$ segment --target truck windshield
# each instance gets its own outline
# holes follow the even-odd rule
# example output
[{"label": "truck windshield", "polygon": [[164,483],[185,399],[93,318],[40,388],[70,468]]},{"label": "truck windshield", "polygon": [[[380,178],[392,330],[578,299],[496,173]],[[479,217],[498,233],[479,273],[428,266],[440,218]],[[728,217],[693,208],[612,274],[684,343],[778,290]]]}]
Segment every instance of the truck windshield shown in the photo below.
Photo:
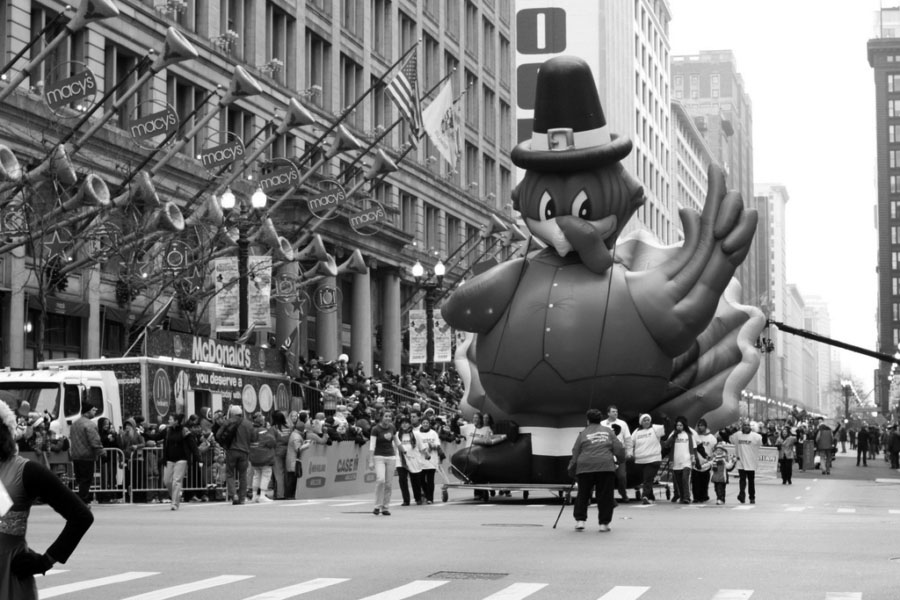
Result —
[{"label": "truck windshield", "polygon": [[0,398],[14,411],[18,410],[23,401],[27,401],[30,406],[30,411],[39,413],[48,412],[54,416],[59,416],[59,404],[60,388],[58,384],[37,382],[31,383],[17,383],[0,383]]}]

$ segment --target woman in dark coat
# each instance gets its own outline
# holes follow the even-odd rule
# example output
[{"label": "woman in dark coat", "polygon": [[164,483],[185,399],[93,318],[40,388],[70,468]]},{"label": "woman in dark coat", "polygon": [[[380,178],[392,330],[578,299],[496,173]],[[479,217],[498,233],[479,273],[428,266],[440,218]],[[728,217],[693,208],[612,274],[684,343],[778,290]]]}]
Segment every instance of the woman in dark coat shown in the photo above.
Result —
[{"label": "woman in dark coat", "polygon": [[[56,562],[65,564],[94,520],[92,513],[76,494],[67,488],[58,477],[38,462],[27,460],[17,455],[15,437],[16,419],[6,402],[0,401],[0,483],[9,497],[11,504],[6,505],[0,500],[3,516],[0,516],[0,598],[7,600],[37,600],[38,596],[34,575],[46,573]],[[67,521],[61,533],[43,554],[36,552],[29,548],[25,536],[30,509],[38,496]]]}]

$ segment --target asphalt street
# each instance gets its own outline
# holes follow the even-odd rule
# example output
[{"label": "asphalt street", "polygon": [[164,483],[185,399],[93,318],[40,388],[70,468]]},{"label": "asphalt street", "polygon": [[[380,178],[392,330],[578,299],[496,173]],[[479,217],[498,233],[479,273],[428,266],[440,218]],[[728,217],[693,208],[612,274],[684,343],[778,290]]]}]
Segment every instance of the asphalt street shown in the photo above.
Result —
[{"label": "asphalt street", "polygon": [[[238,506],[222,503],[190,503],[173,512],[168,505],[95,505],[96,522],[71,560],[40,579],[41,598],[157,600],[176,598],[207,600],[277,600],[291,598],[391,600],[410,598],[514,600],[518,599],[687,600],[871,600],[900,598],[900,473],[890,470],[880,455],[865,468],[855,466],[855,456],[839,454],[829,477],[817,472],[795,473],[792,486],[770,477],[758,481],[757,504],[738,504],[736,478],[729,484],[727,504],[682,505],[661,501],[651,507],[632,502],[617,507],[611,533],[598,532],[595,507],[591,507],[589,528],[576,533],[570,505],[565,507],[557,528],[552,528],[562,505],[558,497],[546,492],[476,501],[471,490],[448,488],[449,502],[441,502],[439,486],[434,505],[402,507],[397,492],[391,516],[373,516],[370,495],[317,500],[296,500]],[[46,506],[37,506],[32,513],[28,537],[33,548],[44,550],[63,522]]]}]

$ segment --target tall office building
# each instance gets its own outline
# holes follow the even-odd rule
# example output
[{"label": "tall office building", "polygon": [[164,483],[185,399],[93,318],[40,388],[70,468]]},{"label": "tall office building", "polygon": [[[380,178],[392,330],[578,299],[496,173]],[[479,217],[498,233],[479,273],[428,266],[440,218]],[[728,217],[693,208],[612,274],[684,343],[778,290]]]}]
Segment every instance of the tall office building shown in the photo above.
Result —
[{"label": "tall office building", "polygon": [[[671,72],[673,99],[681,104],[694,121],[710,149],[712,159],[726,170],[728,187],[740,191],[746,207],[755,207],[753,188],[753,163],[752,106],[742,78],[738,70],[735,55],[729,50],[701,51],[698,55],[672,57]],[[766,291],[759,278],[759,265],[768,252],[761,245],[759,231],[746,259],[735,274],[742,286],[742,301],[747,304],[760,305]]]},{"label": "tall office building", "polygon": [[[876,28],[873,39],[867,41],[868,61],[874,72],[877,161],[877,228],[878,250],[877,270],[878,284],[878,351],[892,356],[900,350],[900,7],[880,9],[876,14]],[[891,363],[881,362],[875,376],[876,403],[880,411],[887,412],[890,406]]]}]

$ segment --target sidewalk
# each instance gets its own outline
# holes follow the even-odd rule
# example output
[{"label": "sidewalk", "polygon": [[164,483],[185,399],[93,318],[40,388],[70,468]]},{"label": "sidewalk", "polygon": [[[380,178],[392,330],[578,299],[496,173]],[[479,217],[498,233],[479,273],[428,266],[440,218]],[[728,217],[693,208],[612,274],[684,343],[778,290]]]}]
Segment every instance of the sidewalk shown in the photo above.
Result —
[{"label": "sidewalk", "polygon": [[868,467],[856,466],[856,451],[848,448],[846,454],[842,454],[839,450],[832,464],[830,476],[825,476],[819,469],[808,469],[804,472],[800,472],[795,463],[793,474],[793,479],[806,479],[826,477],[849,480],[870,481],[877,479],[896,479],[900,482],[900,472],[890,469],[890,463],[884,460],[885,454],[880,452],[874,459],[867,459]]}]

